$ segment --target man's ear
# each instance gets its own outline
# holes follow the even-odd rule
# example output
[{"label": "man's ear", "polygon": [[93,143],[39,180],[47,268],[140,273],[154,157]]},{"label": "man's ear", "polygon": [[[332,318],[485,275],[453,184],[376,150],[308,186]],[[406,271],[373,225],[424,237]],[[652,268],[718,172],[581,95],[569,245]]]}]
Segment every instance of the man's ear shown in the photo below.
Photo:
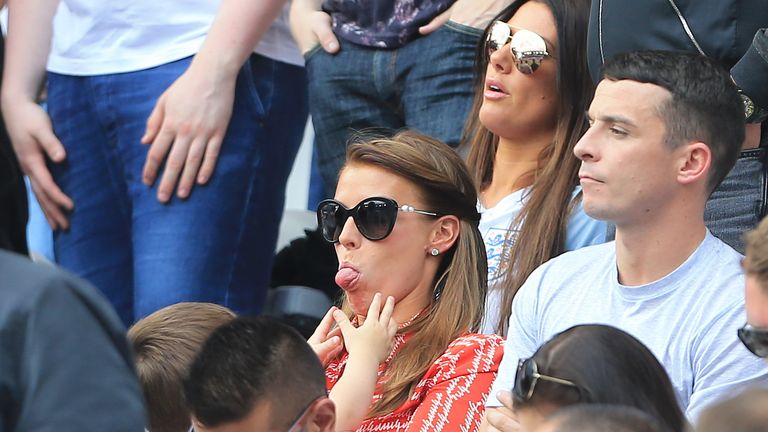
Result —
[{"label": "man's ear", "polygon": [[309,432],[335,432],[335,426],[336,416],[334,403],[328,398],[323,398],[316,403],[311,409],[307,417],[305,430]]},{"label": "man's ear", "polygon": [[445,252],[451,248],[458,238],[460,231],[460,221],[458,217],[453,215],[447,215],[441,217],[435,222],[430,244],[427,251],[428,253],[433,249],[437,249],[440,254]]},{"label": "man's ear", "polygon": [[692,142],[681,146],[680,153],[680,161],[677,173],[677,178],[680,183],[686,185],[701,182],[707,185],[711,170],[712,158],[712,154],[709,146],[702,142]]}]

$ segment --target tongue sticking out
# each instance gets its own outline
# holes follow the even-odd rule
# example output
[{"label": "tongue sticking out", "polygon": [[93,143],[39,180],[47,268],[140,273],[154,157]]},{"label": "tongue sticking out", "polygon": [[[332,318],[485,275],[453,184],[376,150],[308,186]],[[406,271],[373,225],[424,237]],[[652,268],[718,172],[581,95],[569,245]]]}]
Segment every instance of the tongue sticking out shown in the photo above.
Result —
[{"label": "tongue sticking out", "polygon": [[338,286],[343,289],[346,290],[352,287],[356,283],[359,278],[360,274],[357,270],[350,268],[340,268],[335,277],[335,281]]}]

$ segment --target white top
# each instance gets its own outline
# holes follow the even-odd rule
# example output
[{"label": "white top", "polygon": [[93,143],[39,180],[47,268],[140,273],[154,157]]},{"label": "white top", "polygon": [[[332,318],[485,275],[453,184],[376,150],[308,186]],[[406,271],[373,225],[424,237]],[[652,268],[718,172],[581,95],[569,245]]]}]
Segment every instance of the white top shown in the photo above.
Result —
[{"label": "white top", "polygon": [[289,30],[289,12],[291,0],[288,0],[277,18],[268,31],[261,39],[259,45],[256,47],[255,52],[267,57],[290,64],[300,66],[304,66],[304,60]]},{"label": "white top", "polygon": [[534,271],[515,297],[503,361],[486,405],[492,407],[501,406],[495,395],[499,390],[511,390],[519,358],[529,358],[537,348],[556,334],[578,324],[607,324],[623,329],[643,342],[666,368],[678,398],[689,419],[695,420],[705,406],[720,398],[733,395],[751,384],[768,385],[768,367],[741,344],[736,333],[745,321],[743,292],[744,280],[740,265],[741,255],[708,232],[704,241],[684,263],[668,275],[652,283],[640,286],[625,286],[618,282],[614,242],[588,247],[554,258]]},{"label": "white top", "polygon": [[[502,296],[500,285],[506,269],[502,264],[510,262],[507,255],[502,261],[502,254],[509,252],[516,238],[516,233],[519,228],[510,228],[513,221],[518,215],[522,209],[530,188],[526,188],[514,192],[500,200],[494,207],[486,209],[478,201],[478,210],[481,214],[479,229],[485,244],[488,263],[488,293],[486,297],[485,312],[481,328],[482,333],[490,334],[495,333],[495,326],[499,318]],[[587,246],[605,242],[606,230],[606,223],[592,218],[585,214],[580,202],[572,210],[566,230],[565,251],[575,250]],[[574,199],[581,190],[581,187],[577,186],[573,193]]]},{"label": "white top", "polygon": [[[200,48],[218,9],[220,0],[184,0],[166,1],[144,0],[118,1],[92,0],[61,0],[54,21],[54,35],[48,63],[48,71],[70,75],[85,76],[137,71],[157,66],[194,55]],[[290,37],[284,38],[287,21],[278,21],[263,38],[265,45],[257,48],[258,52],[279,60],[301,64],[298,50]],[[286,20],[289,5],[285,5],[280,20]]]}]

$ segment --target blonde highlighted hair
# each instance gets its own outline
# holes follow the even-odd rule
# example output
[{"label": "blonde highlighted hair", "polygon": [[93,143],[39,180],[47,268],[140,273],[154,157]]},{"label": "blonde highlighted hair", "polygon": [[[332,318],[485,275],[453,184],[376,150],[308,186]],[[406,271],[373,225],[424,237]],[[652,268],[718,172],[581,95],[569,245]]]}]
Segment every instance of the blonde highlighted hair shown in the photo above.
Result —
[{"label": "blonde highlighted hair", "polygon": [[743,268],[746,274],[753,276],[759,281],[766,293],[768,293],[768,216],[759,223],[758,227],[744,235],[745,243],[745,257],[742,262]]},{"label": "blonde highlighted hair", "polygon": [[[389,138],[376,138],[348,146],[346,165],[369,165],[384,169],[411,182],[419,191],[426,207],[440,214],[457,216],[460,220],[460,233],[452,248],[442,255],[442,261],[433,279],[433,297],[427,313],[422,314],[400,332],[414,334],[388,365],[385,375],[381,398],[368,414],[369,418],[378,417],[392,412],[409,398],[414,388],[437,358],[444,353],[450,343],[461,335],[478,329],[482,318],[487,287],[487,263],[484,245],[478,227],[480,216],[476,207],[477,199],[476,190],[471,177],[460,157],[446,144],[415,132],[403,131]],[[344,297],[342,309],[350,315],[351,310]]]}]

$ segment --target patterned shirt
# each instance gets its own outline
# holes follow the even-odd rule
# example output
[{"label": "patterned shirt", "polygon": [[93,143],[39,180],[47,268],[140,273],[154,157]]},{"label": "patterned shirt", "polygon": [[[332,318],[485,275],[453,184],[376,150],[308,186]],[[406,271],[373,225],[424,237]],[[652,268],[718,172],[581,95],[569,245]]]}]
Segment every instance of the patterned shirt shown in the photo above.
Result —
[{"label": "patterned shirt", "polygon": [[419,36],[418,28],[430,22],[433,18],[446,10],[453,4],[456,0],[325,0],[322,9],[331,14],[334,32],[343,39],[356,44],[373,47],[394,49],[404,45]]},{"label": "patterned shirt", "polygon": [[[484,405],[503,355],[503,338],[496,335],[465,334],[452,342],[443,355],[436,360],[415,388],[410,398],[392,413],[363,421],[356,432],[412,432],[451,431],[474,432],[478,430],[484,413]],[[349,355],[345,352],[330,363],[326,369],[327,386],[330,391],[342,375]],[[379,391],[385,369],[398,350],[409,340],[413,333],[396,335],[393,349],[388,358],[380,367],[377,388],[372,400],[372,405],[382,397]]]}]

